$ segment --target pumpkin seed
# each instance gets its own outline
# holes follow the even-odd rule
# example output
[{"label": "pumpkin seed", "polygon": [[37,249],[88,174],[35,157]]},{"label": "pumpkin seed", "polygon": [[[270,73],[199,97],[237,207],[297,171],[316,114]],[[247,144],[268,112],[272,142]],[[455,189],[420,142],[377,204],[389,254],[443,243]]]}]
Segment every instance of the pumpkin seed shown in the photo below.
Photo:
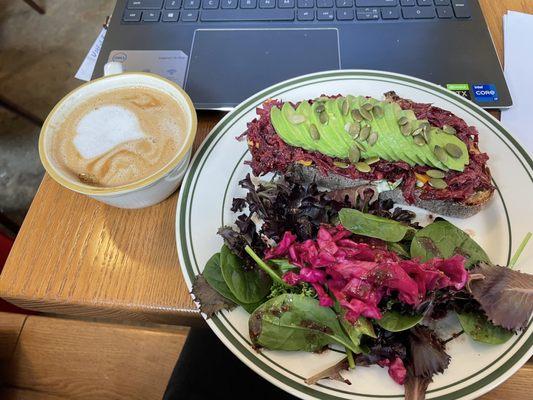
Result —
[{"label": "pumpkin seed", "polygon": [[415,135],[413,139],[414,143],[419,146],[423,146],[427,143],[422,135]]},{"label": "pumpkin seed", "polygon": [[319,102],[324,101],[328,101],[329,99],[329,97],[325,96],[321,96],[315,99],[315,101]]},{"label": "pumpkin seed", "polygon": [[361,143],[357,141],[354,142],[357,147],[362,151],[365,151],[366,150],[365,146]]},{"label": "pumpkin seed", "polygon": [[371,103],[368,102],[361,105],[362,108],[368,111],[371,111],[373,109],[374,105]]},{"label": "pumpkin seed", "polygon": [[358,137],[360,133],[361,128],[359,123],[352,123],[351,125],[350,123],[349,132],[350,134],[354,139]]},{"label": "pumpkin seed", "polygon": [[457,159],[461,157],[463,153],[460,147],[452,143],[449,143],[445,145],[445,149],[446,151],[452,158]]},{"label": "pumpkin seed", "polygon": [[364,173],[372,171],[371,170],[371,168],[367,163],[363,162],[357,162],[355,165],[356,169],[359,171]]},{"label": "pumpkin seed", "polygon": [[372,146],[377,142],[378,138],[378,133],[374,131],[372,132],[371,132],[367,140],[368,144],[371,146]]},{"label": "pumpkin seed", "polygon": [[306,121],[306,119],[304,115],[298,114],[290,114],[288,118],[290,123],[295,124],[300,124]]},{"label": "pumpkin seed", "polygon": [[444,149],[441,147],[437,145],[436,145],[434,149],[434,152],[437,158],[443,163],[447,162],[448,156]]},{"label": "pumpkin seed", "polygon": [[349,152],[348,157],[351,163],[356,163],[359,161],[361,154],[360,150],[356,147],[352,147]]},{"label": "pumpkin seed", "polygon": [[359,110],[357,109],[353,109],[351,112],[352,118],[356,121],[360,122],[364,119]]},{"label": "pumpkin seed", "polygon": [[315,112],[320,113],[321,113],[325,111],[325,106],[322,104],[318,105],[315,109]]},{"label": "pumpkin seed", "polygon": [[373,118],[372,114],[367,110],[365,108],[361,108],[360,111],[361,116],[368,121],[371,121]]},{"label": "pumpkin seed", "polygon": [[383,108],[377,105],[375,107],[374,105],[373,111],[372,109],[375,118],[383,118],[384,114]]},{"label": "pumpkin seed", "polygon": [[412,132],[412,136],[414,136],[421,135],[423,131],[423,128],[420,127],[416,129]]},{"label": "pumpkin seed", "polygon": [[430,128],[430,124],[427,122],[422,122],[419,126],[419,128],[421,128],[425,131],[426,131]]},{"label": "pumpkin seed", "polygon": [[427,129],[429,130],[424,130],[422,133],[423,136],[426,142],[429,143],[431,139],[431,130]]},{"label": "pumpkin seed", "polygon": [[312,125],[311,123],[309,132],[312,139],[316,141],[320,139],[320,134],[317,128],[313,123]]},{"label": "pumpkin seed", "polygon": [[345,98],[342,102],[341,109],[342,115],[348,115],[349,110],[350,106],[348,99]]},{"label": "pumpkin seed", "polygon": [[442,130],[446,133],[451,135],[455,135],[457,133],[455,128],[451,126],[447,125],[444,125],[442,128]]},{"label": "pumpkin seed", "polygon": [[400,129],[402,134],[405,136],[409,136],[411,133],[411,127],[410,123],[405,123],[407,124],[401,125]]},{"label": "pumpkin seed", "polygon": [[380,160],[379,157],[370,157],[363,161],[367,164],[370,165],[371,165],[379,161]]},{"label": "pumpkin seed", "polygon": [[403,116],[398,119],[398,124],[401,126],[408,124],[409,122],[408,118],[404,116]]},{"label": "pumpkin seed", "polygon": [[433,169],[429,169],[431,170],[426,171],[426,176],[427,174],[430,178],[441,179],[445,177],[445,172],[440,170]]},{"label": "pumpkin seed", "polygon": [[327,112],[321,112],[319,115],[319,120],[321,124],[326,124],[328,122],[329,118]]},{"label": "pumpkin seed", "polygon": [[362,141],[363,141],[367,140],[370,134],[371,130],[370,126],[365,126],[360,129],[359,139]]},{"label": "pumpkin seed", "polygon": [[442,179],[431,178],[429,181],[430,186],[431,186],[437,189],[444,189],[448,186],[444,180]]},{"label": "pumpkin seed", "polygon": [[332,163],[339,168],[343,168],[344,169],[349,167],[350,165],[350,164],[342,162],[338,162],[336,161]]}]

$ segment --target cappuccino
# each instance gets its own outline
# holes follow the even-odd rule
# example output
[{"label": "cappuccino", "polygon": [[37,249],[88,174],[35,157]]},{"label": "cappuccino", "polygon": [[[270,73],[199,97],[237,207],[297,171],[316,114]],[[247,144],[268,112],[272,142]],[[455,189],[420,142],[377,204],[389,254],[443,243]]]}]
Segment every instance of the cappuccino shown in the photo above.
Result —
[{"label": "cappuccino", "polygon": [[104,187],[116,187],[126,185],[146,178],[156,173],[172,161],[185,140],[188,127],[186,115],[179,104],[169,94],[156,89],[145,87],[128,87],[112,89],[88,98],[68,112],[64,118],[51,127],[52,132],[49,144],[49,151],[57,167],[69,176],[91,186]]}]

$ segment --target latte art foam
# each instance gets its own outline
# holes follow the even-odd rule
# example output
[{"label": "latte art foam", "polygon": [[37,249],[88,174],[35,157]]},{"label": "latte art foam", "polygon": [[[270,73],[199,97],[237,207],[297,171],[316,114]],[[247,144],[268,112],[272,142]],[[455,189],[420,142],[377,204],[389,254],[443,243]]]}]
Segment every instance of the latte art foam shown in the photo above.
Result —
[{"label": "latte art foam", "polygon": [[135,182],[152,175],[167,165],[174,157],[185,139],[187,125],[184,111],[170,95],[155,89],[141,87],[115,89],[86,100],[71,111],[57,129],[51,140],[51,152],[58,166],[68,174],[87,184],[103,187],[116,187]]}]

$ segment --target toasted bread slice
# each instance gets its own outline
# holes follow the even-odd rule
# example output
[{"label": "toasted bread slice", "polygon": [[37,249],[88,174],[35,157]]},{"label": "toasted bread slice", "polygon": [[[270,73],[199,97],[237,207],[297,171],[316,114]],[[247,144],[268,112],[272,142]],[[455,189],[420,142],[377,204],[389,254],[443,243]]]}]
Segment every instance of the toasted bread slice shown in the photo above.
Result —
[{"label": "toasted bread slice", "polygon": [[[421,190],[415,190],[415,204],[409,204],[405,199],[401,190],[397,188],[392,190],[381,192],[379,196],[380,199],[389,199],[398,204],[413,205],[440,215],[459,218],[467,218],[476,214],[488,203],[492,196],[493,190],[485,190],[477,192],[462,202],[458,202],[453,200],[426,200],[420,198]],[[290,172],[295,180],[300,183],[304,183],[308,184],[314,182],[320,187],[327,188],[331,190],[367,185],[372,182],[361,179],[351,179],[344,176],[332,173],[325,175],[313,167],[307,167],[300,164],[294,164],[291,168]]]}]

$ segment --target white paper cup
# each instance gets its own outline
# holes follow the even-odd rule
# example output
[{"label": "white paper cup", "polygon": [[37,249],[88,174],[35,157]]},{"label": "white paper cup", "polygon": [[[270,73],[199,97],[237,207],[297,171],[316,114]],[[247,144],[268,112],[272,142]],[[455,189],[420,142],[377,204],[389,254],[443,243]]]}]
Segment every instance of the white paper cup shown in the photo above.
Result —
[{"label": "white paper cup", "polygon": [[[82,85],[65,96],[52,110],[45,121],[40,133],[39,144],[39,152],[41,160],[48,174],[61,185],[69,189],[113,206],[123,208],[138,208],[147,207],[161,202],[173,193],[181,183],[190,159],[192,143],[196,134],[197,120],[195,109],[188,95],[176,84],[157,75],[148,73],[122,73],[121,63],[112,62],[104,67],[105,76]],[[182,134],[186,135],[182,145],[177,151],[173,159],[159,171],[140,180],[126,185],[114,187],[98,187],[85,184],[72,178],[59,167],[53,157],[50,147],[50,141],[58,127],[72,109],[89,98],[109,90],[134,87],[146,87],[162,91],[168,94],[179,104],[186,114],[186,130]]]}]

